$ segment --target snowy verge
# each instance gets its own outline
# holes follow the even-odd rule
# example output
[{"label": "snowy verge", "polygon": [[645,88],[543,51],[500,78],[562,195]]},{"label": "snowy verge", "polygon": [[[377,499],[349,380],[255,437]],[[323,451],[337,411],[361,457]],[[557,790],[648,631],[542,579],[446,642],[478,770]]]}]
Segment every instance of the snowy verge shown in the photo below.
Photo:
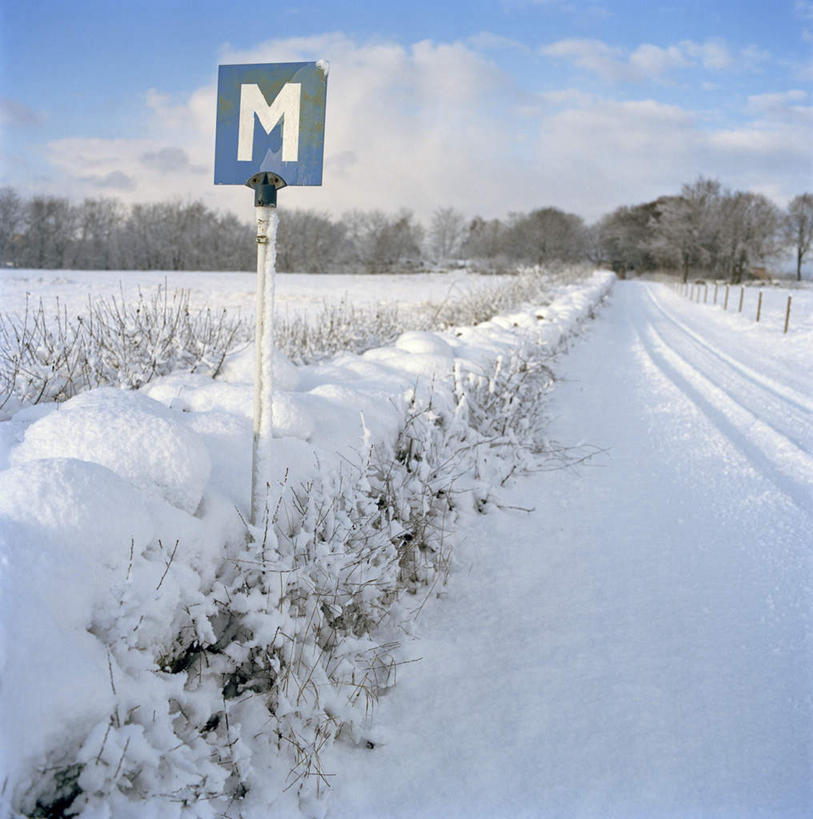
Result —
[{"label": "snowy verge", "polygon": [[364,721],[378,694],[394,683],[400,657],[397,644],[416,607],[448,574],[455,534],[465,528],[465,517],[486,510],[499,484],[526,462],[526,452],[541,448],[539,396],[551,379],[544,362],[577,329],[612,286],[613,275],[600,273],[584,284],[559,286],[546,306],[519,310],[473,327],[403,334],[392,346],[296,368],[280,356],[276,363],[274,465],[269,472],[267,515],[257,530],[245,525],[249,489],[252,391],[251,352],[234,356],[223,366],[221,382],[190,374],[165,375],[138,392],[96,389],[66,402],[27,408],[0,425],[0,536],[0,736],[0,798],[24,816],[64,811],[87,816],[193,816],[322,813],[330,775],[319,764],[320,749],[336,739],[365,743]]}]

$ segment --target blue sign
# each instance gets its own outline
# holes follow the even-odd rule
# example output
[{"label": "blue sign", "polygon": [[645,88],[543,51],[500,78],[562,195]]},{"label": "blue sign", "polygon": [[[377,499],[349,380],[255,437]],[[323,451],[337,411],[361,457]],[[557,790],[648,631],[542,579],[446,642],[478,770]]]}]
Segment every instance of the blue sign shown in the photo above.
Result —
[{"label": "blue sign", "polygon": [[276,174],[288,185],[322,185],[327,74],[327,64],[320,62],[289,63],[219,66],[215,158],[215,184],[244,184],[256,173],[266,171]]}]

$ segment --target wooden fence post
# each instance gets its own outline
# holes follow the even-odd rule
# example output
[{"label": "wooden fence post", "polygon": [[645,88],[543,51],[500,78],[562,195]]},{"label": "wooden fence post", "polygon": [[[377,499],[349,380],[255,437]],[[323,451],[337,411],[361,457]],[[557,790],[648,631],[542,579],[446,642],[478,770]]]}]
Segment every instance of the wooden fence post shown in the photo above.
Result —
[{"label": "wooden fence post", "polygon": [[760,290],[758,297],[758,302],[756,316],[756,322],[758,323],[760,319],[762,302],[763,296],[763,292]]},{"label": "wooden fence post", "polygon": [[786,334],[788,330],[790,313],[791,309],[791,296],[789,295],[787,300],[786,313],[784,327],[784,333]]},{"label": "wooden fence post", "polygon": [[738,312],[740,313],[742,312],[744,295],[744,286],[741,286],[741,290],[740,295]]},{"label": "wooden fence post", "polygon": [[726,285],[724,301],[724,310],[727,311],[728,302],[729,298],[729,286],[727,283]]},{"label": "wooden fence post", "polygon": [[715,282],[714,291],[714,300],[713,302],[715,306],[717,304],[718,288],[718,284],[719,283]]}]

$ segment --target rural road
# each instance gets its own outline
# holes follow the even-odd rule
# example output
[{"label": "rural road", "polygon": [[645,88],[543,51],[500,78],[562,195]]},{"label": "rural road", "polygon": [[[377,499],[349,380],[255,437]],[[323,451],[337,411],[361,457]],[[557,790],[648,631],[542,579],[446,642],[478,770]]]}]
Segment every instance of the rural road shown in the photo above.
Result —
[{"label": "rural road", "polygon": [[423,661],[404,668],[397,687],[377,708],[375,749],[336,746],[324,767],[337,775],[328,817],[799,817],[813,815],[813,652],[811,648],[813,540],[812,379],[763,343],[772,334],[728,333],[726,322],[658,285],[619,282],[604,309],[556,365],[562,380],[551,398],[552,436],[563,443],[596,445],[606,451],[586,466],[521,478],[506,492],[504,503],[534,511],[494,510],[466,537],[445,597],[426,606],[414,650]]}]

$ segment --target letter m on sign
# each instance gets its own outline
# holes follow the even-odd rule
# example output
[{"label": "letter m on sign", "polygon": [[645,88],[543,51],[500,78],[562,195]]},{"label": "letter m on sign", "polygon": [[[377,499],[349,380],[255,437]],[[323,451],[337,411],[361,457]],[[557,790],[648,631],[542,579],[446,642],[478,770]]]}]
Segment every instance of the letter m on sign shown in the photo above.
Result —
[{"label": "letter m on sign", "polygon": [[263,171],[275,173],[289,185],[320,185],[322,181],[327,74],[321,63],[285,63],[254,65],[224,65],[219,67],[215,161],[215,184],[243,184],[256,173]]}]

